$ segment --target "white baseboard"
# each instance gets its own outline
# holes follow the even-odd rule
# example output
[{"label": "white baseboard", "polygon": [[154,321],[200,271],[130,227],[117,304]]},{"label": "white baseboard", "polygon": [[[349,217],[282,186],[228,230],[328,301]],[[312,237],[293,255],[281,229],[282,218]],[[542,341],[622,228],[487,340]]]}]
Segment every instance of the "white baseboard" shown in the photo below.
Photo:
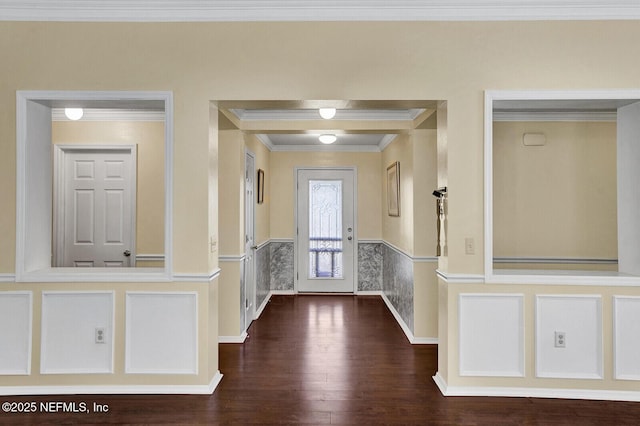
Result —
[{"label": "white baseboard", "polygon": [[359,296],[381,296],[383,295],[382,291],[378,290],[366,290],[362,291],[357,291],[355,294]]},{"label": "white baseboard", "polygon": [[411,343],[416,345],[421,344],[433,344],[437,345],[438,343],[438,338],[434,337],[414,337],[414,338]]},{"label": "white baseboard", "polygon": [[208,385],[98,385],[94,386],[90,385],[68,386],[0,386],[0,395],[6,396],[29,395],[67,395],[100,394],[212,394],[224,376],[218,370]]},{"label": "white baseboard", "polygon": [[492,387],[462,386],[448,386],[443,377],[438,373],[432,378],[444,396],[474,396],[497,397],[515,397],[538,398],[577,399],[596,400],[619,401],[640,402],[640,391],[599,390],[587,389],[564,389],[528,387]]},{"label": "white baseboard", "polygon": [[262,303],[258,308],[255,313],[254,320],[258,320],[261,315],[269,302],[270,299],[272,295],[272,294],[271,290],[266,296]]},{"label": "white baseboard", "polygon": [[271,295],[293,295],[298,294],[293,290],[271,290]]},{"label": "white baseboard", "polygon": [[413,332],[409,328],[402,318],[393,305],[387,297],[382,291],[381,293],[381,297],[396,320],[405,334],[410,343],[412,343],[414,339]]},{"label": "white baseboard", "polygon": [[236,344],[240,344],[244,343],[248,336],[246,332],[246,331],[241,334],[242,335],[236,336],[219,336],[218,338],[218,342],[222,344],[229,344],[227,343]]}]

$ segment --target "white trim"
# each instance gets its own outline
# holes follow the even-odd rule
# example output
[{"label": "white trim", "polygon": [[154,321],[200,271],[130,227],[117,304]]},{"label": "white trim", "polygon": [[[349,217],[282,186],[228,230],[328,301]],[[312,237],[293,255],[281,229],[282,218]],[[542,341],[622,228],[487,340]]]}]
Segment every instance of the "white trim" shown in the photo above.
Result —
[{"label": "white trim", "polygon": [[410,342],[414,345],[438,345],[439,341],[437,337],[414,337],[412,341]]},{"label": "white trim", "polygon": [[485,278],[483,275],[475,274],[453,274],[436,269],[436,273],[437,277],[441,279],[450,284],[477,284],[485,282]]},{"label": "white trim", "polygon": [[136,254],[136,261],[163,261],[166,259],[165,258],[164,254]]},{"label": "white trim", "polygon": [[[459,376],[476,377],[525,377],[526,360],[525,351],[525,317],[524,294],[516,293],[459,293],[458,298],[458,356]],[[463,316],[465,313],[461,307],[464,299],[469,299],[472,298],[491,298],[512,299],[517,301],[519,313],[518,324],[518,355],[519,369],[508,371],[486,371],[469,370],[463,369],[465,358],[465,345],[463,341],[465,334],[463,331]],[[505,318],[506,321],[512,322],[513,318]],[[473,354],[472,357],[477,354]]]},{"label": "white trim", "polygon": [[[40,360],[40,374],[46,375],[69,374],[114,374],[115,352],[116,343],[114,338],[115,334],[116,299],[115,290],[106,291],[102,290],[93,291],[89,290],[72,291],[68,290],[60,291],[42,291],[41,298],[41,336],[40,343],[41,347]],[[110,366],[108,370],[81,369],[63,369],[47,370],[45,365],[46,357],[46,346],[44,340],[46,336],[47,325],[45,313],[46,309],[45,297],[49,295],[86,295],[88,294],[99,294],[111,296],[111,318],[109,342],[111,343]]]},{"label": "white trim", "polygon": [[[337,115],[330,120],[335,122],[344,121],[412,121],[427,110],[424,108],[407,108],[405,109],[337,109]],[[317,109],[312,108],[296,109],[255,109],[233,108],[228,110],[235,115],[239,120],[244,121],[322,121]]]},{"label": "white trim", "polygon": [[[382,239],[381,243],[401,255],[407,258],[411,261],[415,263],[422,263],[426,262],[430,263],[434,263],[438,261],[438,257],[434,256],[413,256],[409,254],[403,250],[388,242]],[[362,241],[358,241],[359,244]],[[374,241],[377,242],[379,241]]]},{"label": "white trim", "polygon": [[292,238],[271,238],[269,241],[269,243],[294,243],[296,239]]},{"label": "white trim", "polygon": [[272,290],[271,289],[270,294],[269,298],[272,295],[296,295],[297,293],[296,291],[292,290]]},{"label": "white trim", "polygon": [[384,292],[380,292],[381,297],[387,306],[387,307],[394,317],[404,333],[410,343],[412,343],[414,339],[413,333],[408,326],[404,321]]},{"label": "white trim", "polygon": [[[25,368],[22,370],[3,370],[0,366],[0,375],[31,375],[31,370],[33,347],[33,291],[5,291],[0,292],[0,296],[7,295],[24,295],[28,296],[29,311],[28,314],[28,336],[27,358]],[[0,386],[0,394],[1,396],[3,386]]]},{"label": "white trim", "polygon": [[[84,108],[81,121],[123,121],[146,122],[152,121],[157,122],[165,121],[165,111],[145,110],[121,109],[109,108],[102,109],[94,108]],[[65,121],[72,121],[65,116],[64,112],[64,108],[52,108],[52,121],[56,122]]]},{"label": "white trim", "polygon": [[[125,291],[125,374],[137,375],[142,374],[171,375],[171,374],[188,375],[197,375],[199,371],[199,356],[200,344],[199,333],[200,329],[199,324],[199,296],[197,291]],[[152,296],[193,296],[195,299],[194,319],[195,331],[194,365],[194,369],[165,369],[161,370],[143,369],[145,370],[131,368],[131,340],[130,325],[131,309],[130,296]]]},{"label": "white trim", "polygon": [[538,285],[569,285],[573,286],[630,287],[640,287],[640,277],[619,275],[617,272],[601,271],[597,271],[559,270],[555,271],[537,270],[507,270],[496,269],[493,275],[485,279],[485,283],[489,284]]},{"label": "white trim", "polygon": [[58,395],[119,394],[133,395],[140,394],[213,394],[223,377],[219,370],[218,370],[208,385],[117,385],[113,386],[107,385],[87,385],[65,386],[0,386],[0,395],[6,396],[33,395]]},{"label": "white trim", "polygon": [[619,308],[619,301],[623,300],[623,299],[640,301],[640,296],[615,295],[613,299],[613,366],[614,378],[617,380],[640,381],[640,374],[621,374],[618,370],[619,366],[618,355],[618,342],[620,338],[618,334],[619,330],[618,312]]},{"label": "white trim", "polygon": [[384,242],[383,240],[375,239],[359,239],[358,242],[358,244],[384,244]]},{"label": "white trim", "polygon": [[218,343],[223,344],[240,344],[244,343],[248,336],[248,335],[245,330],[241,335],[237,336],[218,336]]},{"label": "white trim", "polygon": [[210,283],[219,277],[222,269],[218,268],[208,274],[199,274],[195,273],[191,274],[187,273],[173,274],[173,281],[184,282],[191,282]]},{"label": "white trim", "polygon": [[[256,251],[258,251],[269,245],[271,242],[271,240],[267,240],[257,245]],[[292,240],[291,242],[293,242]]]},{"label": "white trim", "polygon": [[616,99],[629,100],[640,99],[640,89],[621,90],[566,90],[562,91],[550,90],[485,90],[484,109],[484,260],[485,282],[490,283],[527,284],[556,284],[609,286],[613,285],[628,286],[640,286],[640,277],[626,276],[619,276],[570,272],[554,274],[549,272],[523,271],[519,272],[494,270],[493,265],[493,122],[493,101],[508,100],[599,100]]},{"label": "white trim", "polygon": [[542,264],[617,264],[619,259],[589,258],[564,258],[542,257],[494,257],[493,263],[501,263],[508,264],[519,263]]},{"label": "white trim", "polygon": [[274,145],[272,142],[270,138],[267,134],[255,134],[256,137],[270,152],[274,150]]},{"label": "white trim", "polygon": [[546,398],[575,399],[621,401],[640,402],[640,392],[636,391],[610,390],[574,389],[560,388],[514,387],[449,386],[438,371],[432,378],[441,392],[443,396],[476,396],[499,397]]},{"label": "white trim", "polygon": [[451,2],[439,0],[397,0],[391,3],[383,3],[373,0],[343,0],[339,3],[326,1],[294,2],[279,0],[219,0],[214,2],[166,0],[132,0],[125,2],[114,0],[103,0],[98,7],[91,7],[81,0],[61,0],[53,1],[41,0],[26,2],[19,0],[3,0],[0,4],[0,21],[73,21],[106,22],[120,21],[131,22],[226,22],[249,21],[255,22],[274,21],[514,21],[559,20],[628,20],[640,18],[640,8],[635,0],[583,0],[539,3],[534,0],[521,0],[516,2],[506,0],[482,1],[462,0]]},{"label": "white trim", "polygon": [[16,277],[15,274],[0,273],[0,283],[12,283],[16,281]]},{"label": "white trim", "polygon": [[[171,280],[173,263],[173,101],[173,93],[167,91],[31,91],[18,90],[16,94],[16,169],[16,282],[165,282]],[[27,107],[29,102],[43,102],[47,104],[69,101],[96,101],[96,100],[120,103],[130,101],[159,101],[164,103],[166,119],[164,129],[164,149],[165,153],[164,176],[165,197],[164,214],[164,242],[165,262],[162,268],[119,268],[115,269],[85,268],[81,271],[76,268],[45,268],[38,270],[26,270],[28,256],[26,244],[27,235],[26,230],[28,203],[26,191],[27,175]]]},{"label": "white trim", "polygon": [[395,140],[398,135],[396,134],[388,134],[383,137],[383,138],[378,145],[379,151],[381,152]]},{"label": "white trim", "polygon": [[498,111],[493,114],[493,122],[584,122],[615,122],[617,119],[617,112],[601,111],[588,111],[574,112],[560,111],[556,112],[542,111]]},{"label": "white trim", "polygon": [[274,152],[381,152],[380,148],[378,146],[368,145],[322,145],[318,144],[314,145],[272,145],[271,151]]},{"label": "white trim", "polygon": [[383,291],[379,290],[359,290],[354,294],[357,296],[381,296],[383,295]]},{"label": "white trim", "polygon": [[273,291],[269,291],[261,304],[256,310],[254,318],[254,320],[260,319],[259,318],[268,304],[273,294]]},{"label": "white trim", "polygon": [[217,259],[221,262],[241,262],[245,260],[246,256],[245,254],[241,254],[237,255],[219,255]]},{"label": "white trim", "polygon": [[[575,379],[587,379],[600,380],[604,379],[604,347],[603,324],[603,316],[602,295],[598,294],[536,294],[535,299],[535,328],[534,332],[535,340],[534,352],[535,360],[535,377],[540,378]],[[542,316],[541,315],[541,300],[550,300],[554,299],[561,300],[577,299],[580,300],[589,300],[595,301],[597,322],[595,332],[597,343],[596,354],[598,363],[596,373],[574,373],[552,372],[544,371],[541,364],[542,356],[542,343],[543,339],[539,334],[541,327]]]},{"label": "white trim", "polygon": [[411,345],[424,344],[438,344],[438,338],[430,337],[415,337],[413,333],[409,328],[386,295],[383,291],[367,291],[365,292],[358,292],[357,295],[379,295],[382,299],[396,320],[398,324],[401,328]]}]

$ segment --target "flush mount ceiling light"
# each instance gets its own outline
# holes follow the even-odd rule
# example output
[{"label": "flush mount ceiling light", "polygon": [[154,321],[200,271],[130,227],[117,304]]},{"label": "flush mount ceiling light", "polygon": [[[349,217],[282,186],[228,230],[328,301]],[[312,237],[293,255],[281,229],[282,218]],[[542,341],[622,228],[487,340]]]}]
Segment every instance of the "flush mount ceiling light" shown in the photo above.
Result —
[{"label": "flush mount ceiling light", "polygon": [[334,143],[337,139],[337,136],[333,134],[323,134],[319,136],[319,141],[324,144],[330,144]]},{"label": "flush mount ceiling light", "polygon": [[336,114],[336,108],[320,108],[319,111],[320,116],[324,119],[332,119]]},{"label": "flush mount ceiling light", "polygon": [[83,109],[81,108],[65,108],[64,113],[65,111],[65,116],[70,120],[76,121],[82,118],[83,114]]}]

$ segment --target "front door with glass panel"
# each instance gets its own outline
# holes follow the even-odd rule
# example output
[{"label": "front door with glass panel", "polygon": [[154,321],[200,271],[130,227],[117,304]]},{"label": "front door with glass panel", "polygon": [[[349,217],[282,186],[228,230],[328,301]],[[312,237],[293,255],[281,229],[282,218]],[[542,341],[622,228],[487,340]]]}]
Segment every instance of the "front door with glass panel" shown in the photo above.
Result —
[{"label": "front door with glass panel", "polygon": [[298,169],[297,174],[297,286],[298,292],[354,292],[354,265],[356,257],[356,234],[354,213],[355,199],[355,171],[351,169]]}]

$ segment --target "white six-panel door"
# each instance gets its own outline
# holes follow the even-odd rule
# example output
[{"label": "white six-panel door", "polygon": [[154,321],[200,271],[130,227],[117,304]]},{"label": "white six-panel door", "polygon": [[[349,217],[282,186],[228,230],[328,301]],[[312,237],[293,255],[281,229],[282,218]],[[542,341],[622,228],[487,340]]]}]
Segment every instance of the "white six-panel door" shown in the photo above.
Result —
[{"label": "white six-panel door", "polygon": [[109,146],[93,147],[59,146],[55,170],[57,185],[54,216],[56,217],[55,265],[66,267],[128,267],[135,266],[135,211],[136,151],[134,146]]}]

